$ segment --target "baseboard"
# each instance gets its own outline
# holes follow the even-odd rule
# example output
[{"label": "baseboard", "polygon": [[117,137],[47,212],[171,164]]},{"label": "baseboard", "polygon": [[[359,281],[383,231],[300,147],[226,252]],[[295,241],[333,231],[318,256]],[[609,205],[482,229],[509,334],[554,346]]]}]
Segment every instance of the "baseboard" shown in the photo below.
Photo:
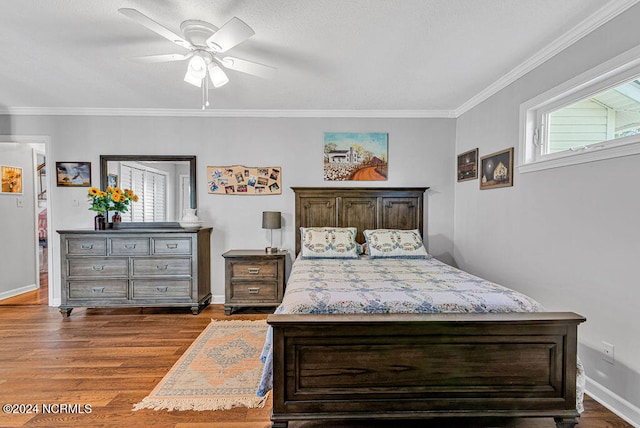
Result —
[{"label": "baseboard", "polygon": [[640,427],[640,409],[597,382],[586,376],[586,393],[605,407],[627,422],[637,428]]},{"label": "baseboard", "polygon": [[17,296],[18,295],[28,292],[33,291],[38,289],[38,286],[35,284],[31,284],[19,288],[0,293],[0,300],[1,300]]},{"label": "baseboard", "polygon": [[212,295],[212,299],[211,303],[214,304],[224,304],[225,302],[225,296],[223,295]]}]

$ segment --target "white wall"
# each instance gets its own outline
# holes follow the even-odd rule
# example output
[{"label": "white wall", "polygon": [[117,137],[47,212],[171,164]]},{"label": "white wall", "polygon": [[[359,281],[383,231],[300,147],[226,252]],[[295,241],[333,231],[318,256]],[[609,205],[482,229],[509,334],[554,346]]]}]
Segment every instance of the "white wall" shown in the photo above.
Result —
[{"label": "white wall", "polygon": [[[618,399],[619,407],[627,407],[627,417],[639,418],[640,396],[640,324],[637,320],[640,285],[638,270],[640,247],[638,174],[640,155],[524,174],[514,173],[514,187],[479,191],[478,181],[458,183],[455,187],[454,259],[461,268],[524,292],[539,300],[547,309],[573,311],[586,316],[587,322],[579,327],[579,353],[585,364],[590,381],[588,386],[594,393],[606,395],[610,404]],[[516,146],[515,159],[519,159],[518,112],[521,103],[631,48],[640,43],[637,23],[640,18],[640,6],[635,6],[467,113],[457,119],[457,154],[479,146],[480,157],[509,147]],[[615,366],[603,361],[601,349],[603,340],[615,345]]]},{"label": "white wall", "polygon": [[[37,288],[36,254],[35,249],[36,242],[35,219],[35,204],[33,162],[33,146],[29,144],[23,144],[12,142],[5,142],[9,139],[3,136],[0,129],[0,166],[22,167],[23,185],[23,194],[0,194],[0,299],[7,298]],[[21,206],[17,205],[20,200]]]},{"label": "white wall", "polygon": [[[451,262],[453,253],[453,200],[454,178],[451,174],[454,163],[455,120],[449,119],[296,119],[274,118],[207,118],[48,116],[16,116],[9,119],[14,134],[46,135],[51,137],[48,162],[53,165],[57,161],[92,161],[92,184],[99,185],[99,154],[195,154],[197,158],[198,213],[201,220],[214,228],[212,243],[212,293],[216,296],[224,296],[224,264],[221,254],[230,249],[263,248],[269,244],[269,232],[261,229],[261,211],[266,210],[282,211],[283,216],[283,230],[274,234],[274,245],[282,246],[293,252],[295,243],[293,212],[295,198],[290,186],[431,186],[426,198],[428,218],[427,222],[429,251],[446,262]],[[384,132],[389,133],[389,179],[385,182],[323,182],[323,131]],[[252,166],[281,166],[283,194],[259,196],[237,195],[211,195],[207,193],[206,170],[207,165],[232,165],[237,164]],[[87,188],[52,188],[52,230],[83,228],[91,228],[93,213],[88,211]],[[59,242],[56,234],[50,248],[53,252],[53,294],[60,299]],[[80,207],[73,208],[73,199],[81,200]],[[60,304],[53,299],[50,304]]]}]

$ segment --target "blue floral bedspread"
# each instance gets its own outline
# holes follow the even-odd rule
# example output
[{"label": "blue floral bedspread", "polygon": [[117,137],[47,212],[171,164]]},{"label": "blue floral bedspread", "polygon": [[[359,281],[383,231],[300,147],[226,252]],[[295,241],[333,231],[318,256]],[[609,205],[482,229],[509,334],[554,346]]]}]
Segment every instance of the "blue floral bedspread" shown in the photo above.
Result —
[{"label": "blue floral bedspread", "polygon": [[[431,257],[423,259],[371,259],[363,256],[357,259],[296,259],[289,278],[282,303],[274,312],[280,314],[388,313],[507,312],[535,312],[544,310],[540,304],[526,295],[475,276],[450,266]],[[272,388],[272,332],[270,327],[261,357],[265,364],[258,395],[263,396]]]}]

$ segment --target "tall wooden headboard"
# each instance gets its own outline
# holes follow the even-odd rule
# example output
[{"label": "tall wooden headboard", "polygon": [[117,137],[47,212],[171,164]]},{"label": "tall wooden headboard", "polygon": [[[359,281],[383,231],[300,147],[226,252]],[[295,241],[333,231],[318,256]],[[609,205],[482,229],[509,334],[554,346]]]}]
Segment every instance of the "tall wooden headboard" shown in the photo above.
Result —
[{"label": "tall wooden headboard", "polygon": [[358,233],[356,240],[360,243],[364,243],[363,230],[368,229],[418,229],[424,239],[424,194],[428,187],[371,188],[363,187],[343,187],[337,188],[315,187],[292,187],[295,197],[296,254],[300,253],[300,227],[357,227]]}]

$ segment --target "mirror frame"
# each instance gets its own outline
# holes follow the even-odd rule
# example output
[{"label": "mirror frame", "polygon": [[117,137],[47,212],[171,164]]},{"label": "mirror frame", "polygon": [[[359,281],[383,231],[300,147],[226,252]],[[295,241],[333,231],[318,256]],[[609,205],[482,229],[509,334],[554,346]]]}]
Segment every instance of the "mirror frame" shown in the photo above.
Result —
[{"label": "mirror frame", "polygon": [[[196,165],[196,156],[188,155],[100,155],[100,181],[101,189],[105,189],[107,185],[107,181],[108,169],[107,171],[108,162],[115,161],[138,161],[142,162],[149,161],[164,161],[168,162],[185,161],[189,162],[190,180],[190,208],[197,208]],[[137,224],[148,225],[158,224],[158,222],[135,223]],[[175,224],[179,221],[176,219]]]}]

